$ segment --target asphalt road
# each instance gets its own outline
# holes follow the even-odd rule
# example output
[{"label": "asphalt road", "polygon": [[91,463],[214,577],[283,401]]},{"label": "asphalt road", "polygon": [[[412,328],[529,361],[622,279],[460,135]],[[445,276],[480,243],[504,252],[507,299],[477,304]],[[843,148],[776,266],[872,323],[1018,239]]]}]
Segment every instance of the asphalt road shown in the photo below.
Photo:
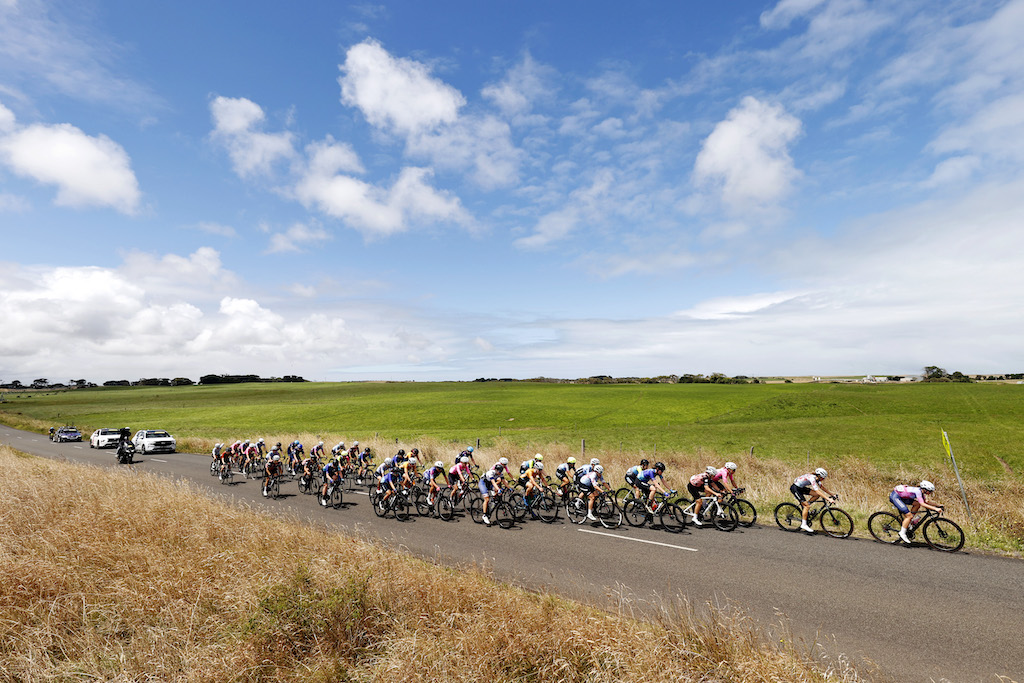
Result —
[{"label": "asphalt road", "polygon": [[[147,456],[134,466],[143,471],[189,479],[209,489],[212,494],[252,502],[320,524],[336,526],[385,541],[420,556],[455,565],[475,564],[489,568],[497,578],[636,614],[659,615],[686,602],[697,607],[709,604],[735,605],[778,636],[789,629],[799,642],[826,662],[841,655],[858,664],[877,667],[877,678],[905,681],[973,681],[1024,680],[1024,561],[967,552],[945,554],[920,546],[908,548],[855,539],[842,540],[784,532],[771,524],[727,533],[690,527],[679,535],[646,528],[609,531],[597,526],[568,524],[563,515],[551,526],[536,521],[508,530],[473,524],[468,517],[447,523],[431,518],[414,518],[405,523],[375,517],[365,495],[349,494],[342,510],[321,509],[312,497],[298,494],[296,483],[282,485],[285,496],[274,502],[261,497],[258,483],[237,477],[231,485],[222,485],[209,475],[209,456],[179,453]],[[0,426],[0,441],[27,453],[116,468],[112,450],[92,451],[87,444],[51,444],[45,436]],[[761,521],[770,522],[771,510],[759,510]]]}]

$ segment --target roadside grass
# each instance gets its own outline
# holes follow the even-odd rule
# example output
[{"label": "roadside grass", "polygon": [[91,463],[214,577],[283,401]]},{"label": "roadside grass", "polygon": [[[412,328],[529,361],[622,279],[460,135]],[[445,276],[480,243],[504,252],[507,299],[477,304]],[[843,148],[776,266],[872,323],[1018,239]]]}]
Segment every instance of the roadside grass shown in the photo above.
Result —
[{"label": "roadside grass", "polygon": [[0,602],[6,606],[0,624],[0,677],[5,680],[346,681],[854,681],[866,679],[845,661],[814,662],[785,637],[768,636],[740,613],[725,609],[705,611],[667,603],[660,619],[630,619],[631,605],[623,604],[616,615],[551,595],[531,593],[493,581],[483,569],[439,567],[368,541],[277,518],[254,508],[213,500],[185,483],[127,471],[114,472],[18,455],[2,446],[0,464],[10,485],[0,501]]}]

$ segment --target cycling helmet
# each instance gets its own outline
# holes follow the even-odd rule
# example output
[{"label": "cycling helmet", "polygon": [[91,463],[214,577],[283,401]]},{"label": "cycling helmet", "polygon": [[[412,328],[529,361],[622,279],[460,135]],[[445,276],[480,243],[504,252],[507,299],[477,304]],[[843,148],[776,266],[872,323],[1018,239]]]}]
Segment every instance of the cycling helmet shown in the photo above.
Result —
[{"label": "cycling helmet", "polygon": [[664,463],[660,461],[659,461],[655,463],[654,469],[659,471],[663,471],[667,468],[666,467]]},{"label": "cycling helmet", "polygon": [[935,492],[935,485],[931,482],[927,480],[922,480],[919,485],[920,488],[926,491],[931,492]]},{"label": "cycling helmet", "polygon": [[344,441],[340,441],[338,445],[339,448],[344,448],[345,444],[345,442]]},{"label": "cycling helmet", "polygon": [[738,467],[736,463],[730,461],[725,464],[725,468],[732,471],[735,471]]},{"label": "cycling helmet", "polygon": [[397,454],[399,456],[404,456],[406,455],[406,451],[404,449],[400,449]]},{"label": "cycling helmet", "polygon": [[643,459],[639,462],[641,467],[646,469],[649,465],[649,461],[647,459]]},{"label": "cycling helmet", "polygon": [[534,457],[534,460],[538,461],[542,461],[543,460],[543,456],[541,453],[537,453]]},{"label": "cycling helmet", "polygon": [[543,470],[544,467],[543,462],[538,461],[534,463],[534,468],[538,470]]},{"label": "cycling helmet", "polygon": [[323,447],[324,446],[324,442],[323,441],[319,441],[318,444],[319,447]]},{"label": "cycling helmet", "polygon": [[499,459],[499,464],[506,466],[510,463],[509,462],[508,458],[504,457],[503,457]]},{"label": "cycling helmet", "polygon": [[443,467],[443,462],[439,460],[434,463],[434,467],[439,468]]},{"label": "cycling helmet", "polygon": [[301,444],[300,443],[298,440],[294,440],[293,443],[293,445],[297,446]]},{"label": "cycling helmet", "polygon": [[279,462],[281,459],[279,454],[275,454],[273,459],[274,459],[275,462]]},{"label": "cycling helmet", "polygon": [[410,464],[415,466],[417,464],[417,460],[415,456],[410,456],[412,457],[409,457],[407,462]]},{"label": "cycling helmet", "polygon": [[282,443],[281,442],[277,442],[275,446],[275,448],[281,449],[280,448],[282,447]]},{"label": "cycling helmet", "polygon": [[392,466],[394,463],[394,458],[390,457],[386,459],[384,464],[387,466]]},{"label": "cycling helmet", "polygon": [[713,475],[717,474],[717,470],[718,469],[713,466],[707,466],[705,470],[705,473],[709,475]]},{"label": "cycling helmet", "polygon": [[594,466],[598,465],[600,461],[596,458],[592,458],[590,461],[590,465],[593,466]]},{"label": "cycling helmet", "polygon": [[467,452],[472,453],[474,452],[474,447],[471,446],[467,448]]},{"label": "cycling helmet", "polygon": [[467,456],[463,456],[460,458],[460,462],[463,463],[468,463],[469,461],[469,457]]},{"label": "cycling helmet", "polygon": [[410,454],[414,456],[419,455],[420,451],[416,448],[413,448]]},{"label": "cycling helmet", "polygon": [[822,478],[827,478],[828,474],[826,469],[818,467],[814,472],[817,477]]},{"label": "cycling helmet", "polygon": [[257,443],[263,444],[264,442],[264,437],[263,439],[262,437],[258,439]]},{"label": "cycling helmet", "polygon": [[567,460],[567,464],[574,465],[576,464],[576,459],[573,457],[569,457]]},{"label": "cycling helmet", "polygon": [[602,466],[598,464],[594,466],[594,472],[597,474],[602,474],[604,470],[603,466]]},{"label": "cycling helmet", "polygon": [[353,446],[358,446],[359,444],[359,442],[358,441],[354,441],[353,444]]}]

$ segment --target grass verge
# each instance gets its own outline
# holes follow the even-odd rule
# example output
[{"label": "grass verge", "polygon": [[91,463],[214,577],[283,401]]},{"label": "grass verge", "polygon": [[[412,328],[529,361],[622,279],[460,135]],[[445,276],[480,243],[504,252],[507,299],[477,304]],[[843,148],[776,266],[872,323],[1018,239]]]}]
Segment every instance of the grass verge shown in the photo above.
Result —
[{"label": "grass verge", "polygon": [[262,514],[251,508],[211,500],[186,484],[128,472],[114,472],[20,456],[3,446],[0,462],[9,484],[0,502],[0,604],[6,605],[0,624],[0,679],[14,681],[64,680],[427,681],[856,681],[864,677],[842,661],[824,667],[788,644],[766,639],[745,618],[719,610],[704,617],[684,608],[668,608],[658,622],[633,620],[549,595],[534,594],[494,582],[484,572],[435,566],[376,544]]}]

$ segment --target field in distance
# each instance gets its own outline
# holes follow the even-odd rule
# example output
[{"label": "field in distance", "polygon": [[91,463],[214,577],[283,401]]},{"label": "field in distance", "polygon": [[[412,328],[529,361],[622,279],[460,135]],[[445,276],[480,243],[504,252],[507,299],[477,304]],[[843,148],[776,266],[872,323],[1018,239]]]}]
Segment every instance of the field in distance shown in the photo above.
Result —
[{"label": "field in distance", "polygon": [[92,389],[43,394],[9,393],[0,407],[0,420],[13,424],[74,423],[87,432],[99,427],[163,428],[181,439],[230,439],[269,435],[322,434],[352,439],[389,438],[412,444],[423,437],[456,444],[508,442],[529,449],[561,444],[577,449],[584,438],[588,450],[630,453],[704,453],[722,458],[755,450],[758,456],[796,463],[810,459],[827,464],[854,458],[882,467],[911,463],[926,467],[942,467],[941,429],[949,433],[961,469],[975,479],[1019,479],[1024,467],[1024,386],[1012,384],[931,384],[891,385],[809,384],[709,385],[705,384],[579,385],[514,382],[481,383],[303,383]]}]

